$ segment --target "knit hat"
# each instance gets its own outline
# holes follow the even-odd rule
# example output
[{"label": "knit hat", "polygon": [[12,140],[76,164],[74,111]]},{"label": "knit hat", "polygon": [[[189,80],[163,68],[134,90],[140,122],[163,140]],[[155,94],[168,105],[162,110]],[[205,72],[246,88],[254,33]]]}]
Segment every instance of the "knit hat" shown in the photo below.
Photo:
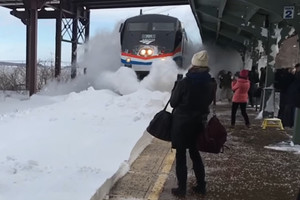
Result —
[{"label": "knit hat", "polygon": [[191,62],[193,66],[204,67],[208,67],[208,56],[207,51],[203,50],[199,52],[194,54],[192,58]]},{"label": "knit hat", "polygon": [[240,77],[245,78],[249,77],[248,76],[249,71],[245,69],[244,69],[240,71]]}]

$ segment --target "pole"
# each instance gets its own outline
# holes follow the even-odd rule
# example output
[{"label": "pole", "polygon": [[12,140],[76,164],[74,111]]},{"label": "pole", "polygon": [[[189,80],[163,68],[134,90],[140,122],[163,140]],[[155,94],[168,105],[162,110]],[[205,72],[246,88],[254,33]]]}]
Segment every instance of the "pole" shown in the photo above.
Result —
[{"label": "pole", "polygon": [[72,29],[72,47],[71,64],[71,78],[74,79],[76,77],[77,73],[77,53],[78,35],[78,13],[79,11],[77,7],[76,9],[76,14],[77,15],[73,16]]},{"label": "pole", "polygon": [[299,144],[300,146],[300,108],[296,108],[295,112],[294,127],[293,140],[294,144]]},{"label": "pole", "polygon": [[62,47],[61,49],[62,33],[62,2],[60,2],[59,7],[59,14],[56,18],[56,29],[55,46],[55,77],[58,78],[61,74],[61,55]]},{"label": "pole", "polygon": [[29,50],[27,59],[28,58],[29,60],[27,61],[29,72],[29,92],[30,96],[36,93],[37,89],[37,28],[38,24],[37,21],[38,17],[38,13],[37,8],[30,8],[29,11],[29,37],[27,40],[27,42],[29,42],[27,50]]}]

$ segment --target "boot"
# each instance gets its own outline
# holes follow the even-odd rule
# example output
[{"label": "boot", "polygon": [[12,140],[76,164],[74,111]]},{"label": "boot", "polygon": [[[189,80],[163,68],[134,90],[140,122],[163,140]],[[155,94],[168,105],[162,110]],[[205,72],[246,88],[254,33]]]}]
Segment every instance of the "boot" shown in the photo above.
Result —
[{"label": "boot", "polygon": [[206,194],[206,182],[202,183],[204,184],[199,184],[196,186],[192,187],[192,190],[196,193],[204,195]]},{"label": "boot", "polygon": [[173,188],[172,187],[171,192],[174,196],[181,197],[185,197],[186,193],[186,189],[183,189],[179,187],[177,188]]}]

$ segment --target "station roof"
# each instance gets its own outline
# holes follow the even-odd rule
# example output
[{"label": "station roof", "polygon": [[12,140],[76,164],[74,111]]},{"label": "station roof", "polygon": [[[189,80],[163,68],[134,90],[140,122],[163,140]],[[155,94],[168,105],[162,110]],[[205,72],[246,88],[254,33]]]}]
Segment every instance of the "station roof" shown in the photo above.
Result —
[{"label": "station roof", "polygon": [[[87,8],[88,9],[94,9],[111,8],[115,8],[134,7],[157,6],[178,5],[184,5],[189,4],[188,0],[154,0],[156,1],[150,0],[64,0],[63,3],[67,5],[72,5],[83,6]],[[24,1],[22,0],[1,0],[0,2],[0,6],[3,6],[12,9],[20,8],[24,8]],[[55,5],[60,3],[60,0],[43,0],[49,5]]]},{"label": "station roof", "polygon": [[[280,34],[284,37],[290,33],[290,25],[294,26],[296,31],[300,32],[300,0],[277,0],[273,1],[269,0],[153,0],[68,0],[63,0],[63,9],[72,12],[72,8],[79,7],[90,9],[118,8],[133,7],[157,6],[178,5],[186,5],[190,4],[199,28],[203,42],[211,41],[220,45],[235,47],[239,51],[243,51],[259,41],[266,42],[268,38],[262,33],[273,23],[278,23],[279,27],[283,27],[286,29]],[[24,2],[34,2],[31,0],[0,0],[0,6],[14,10],[25,7]],[[44,6],[58,7],[61,0],[34,0],[38,2],[43,2]],[[284,18],[289,17],[289,12],[293,12],[293,18]],[[53,15],[46,15],[52,17],[57,14],[53,13]]]},{"label": "station roof", "polygon": [[281,34],[284,38],[292,28],[288,25],[294,25],[296,29],[300,26],[300,0],[277,0],[273,1],[269,0],[191,0],[191,5],[198,24],[203,41],[212,41],[221,45],[228,46],[232,46],[241,51],[249,46],[253,46],[253,42],[260,40],[264,43],[267,39],[267,35],[264,34],[272,24],[278,23],[279,28],[283,28],[284,30]]}]

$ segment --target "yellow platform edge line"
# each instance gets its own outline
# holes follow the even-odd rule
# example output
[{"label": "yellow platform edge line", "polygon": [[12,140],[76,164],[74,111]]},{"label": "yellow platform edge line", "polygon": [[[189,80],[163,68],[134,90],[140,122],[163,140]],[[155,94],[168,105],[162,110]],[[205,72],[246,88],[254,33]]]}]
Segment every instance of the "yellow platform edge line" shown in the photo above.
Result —
[{"label": "yellow platform edge line", "polygon": [[170,150],[165,159],[163,163],[163,167],[161,173],[158,177],[152,189],[152,190],[147,199],[150,200],[158,200],[159,198],[159,196],[162,190],[167,178],[168,178],[168,175],[172,167],[173,163],[175,159],[175,150]]}]

